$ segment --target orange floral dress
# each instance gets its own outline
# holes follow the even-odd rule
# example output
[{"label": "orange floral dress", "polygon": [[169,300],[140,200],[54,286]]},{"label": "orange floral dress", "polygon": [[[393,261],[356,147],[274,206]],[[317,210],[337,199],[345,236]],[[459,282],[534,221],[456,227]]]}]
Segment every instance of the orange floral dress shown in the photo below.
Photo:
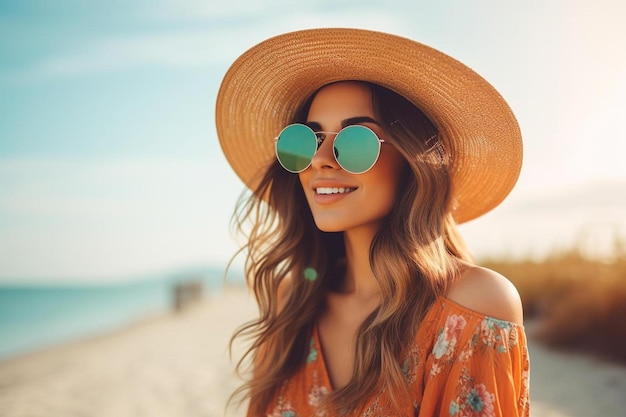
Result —
[{"label": "orange floral dress", "polygon": [[[380,392],[369,400],[361,416],[413,416],[424,417],[443,416],[460,417],[529,416],[529,361],[524,326],[482,315],[443,297],[436,300],[427,314],[412,345],[401,360],[403,373],[410,387],[411,397],[399,399],[400,409],[393,409],[384,391]],[[267,417],[331,417],[330,413],[318,407],[321,399],[330,392],[331,388],[318,335],[315,329],[310,342],[310,349],[306,363],[294,377],[284,383],[278,394],[267,410]]]}]

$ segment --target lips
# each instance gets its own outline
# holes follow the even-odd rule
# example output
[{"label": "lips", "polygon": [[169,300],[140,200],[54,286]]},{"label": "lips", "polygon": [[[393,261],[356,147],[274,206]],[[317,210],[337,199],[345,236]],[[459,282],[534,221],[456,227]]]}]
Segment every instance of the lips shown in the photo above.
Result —
[{"label": "lips", "polygon": [[321,194],[325,195],[332,194],[346,194],[355,191],[358,187],[353,184],[346,182],[334,179],[326,178],[317,178],[310,181],[309,184],[312,190],[317,194]]},{"label": "lips", "polygon": [[356,186],[339,181],[326,178],[319,178],[310,182],[310,185],[313,192],[314,201],[318,204],[325,205],[336,203],[340,201],[359,188]]}]

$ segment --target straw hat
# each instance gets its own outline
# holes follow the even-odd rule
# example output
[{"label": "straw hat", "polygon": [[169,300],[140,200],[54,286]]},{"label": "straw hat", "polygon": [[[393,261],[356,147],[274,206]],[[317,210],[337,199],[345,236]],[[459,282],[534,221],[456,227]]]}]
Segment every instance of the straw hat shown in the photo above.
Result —
[{"label": "straw hat", "polygon": [[275,159],[273,138],[291,121],[300,105],[321,86],[340,80],[361,80],[376,83],[394,91],[410,100],[428,116],[438,129],[446,150],[451,156],[450,171],[455,199],[454,218],[460,223],[476,218],[498,205],[510,192],[518,178],[522,161],[522,145],[520,129],[510,108],[494,87],[467,66],[432,48],[408,39],[384,33],[355,29],[337,29],[333,28],[298,31],[274,37],[251,48],[237,59],[226,73],[217,96],[216,111],[217,132],[222,149],[232,168],[248,187],[254,188],[265,170]]}]

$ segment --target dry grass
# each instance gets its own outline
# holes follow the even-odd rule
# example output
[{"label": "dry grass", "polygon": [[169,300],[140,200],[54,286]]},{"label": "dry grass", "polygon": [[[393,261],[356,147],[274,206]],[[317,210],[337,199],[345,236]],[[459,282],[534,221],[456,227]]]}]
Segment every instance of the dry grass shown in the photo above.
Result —
[{"label": "dry grass", "polygon": [[520,292],[524,306],[526,318],[537,323],[535,335],[546,343],[555,347],[588,351],[604,357],[626,363],[626,242],[619,238],[615,244],[614,252],[609,259],[594,259],[584,255],[580,248],[575,248],[562,252],[553,253],[541,261],[526,260],[516,261],[504,259],[494,259],[480,262],[484,265],[508,277],[517,287]]}]

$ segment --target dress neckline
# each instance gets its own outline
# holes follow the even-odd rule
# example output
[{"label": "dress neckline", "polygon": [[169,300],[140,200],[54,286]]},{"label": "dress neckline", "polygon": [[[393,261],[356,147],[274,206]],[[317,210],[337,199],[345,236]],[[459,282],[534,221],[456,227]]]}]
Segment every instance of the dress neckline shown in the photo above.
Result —
[{"label": "dress neckline", "polygon": [[[422,323],[427,326],[440,317],[432,315],[437,314],[437,307],[451,309],[453,314],[455,312],[472,316],[480,320],[487,319],[496,320],[507,324],[512,327],[517,327],[524,329],[523,324],[513,322],[499,319],[486,315],[466,307],[444,296],[439,296],[433,303],[426,314]],[[309,367],[312,363],[317,362],[315,366],[318,372],[317,378],[319,384],[326,387],[330,393],[336,389],[331,383],[327,365],[323,351],[319,332],[318,323],[313,326],[312,345],[309,349],[315,349],[315,360],[308,363]],[[433,338],[437,336],[433,334]]]}]

